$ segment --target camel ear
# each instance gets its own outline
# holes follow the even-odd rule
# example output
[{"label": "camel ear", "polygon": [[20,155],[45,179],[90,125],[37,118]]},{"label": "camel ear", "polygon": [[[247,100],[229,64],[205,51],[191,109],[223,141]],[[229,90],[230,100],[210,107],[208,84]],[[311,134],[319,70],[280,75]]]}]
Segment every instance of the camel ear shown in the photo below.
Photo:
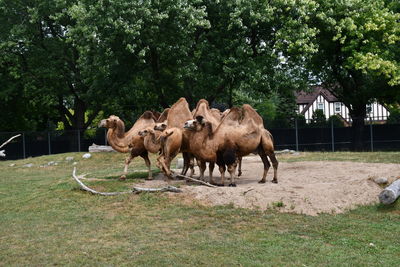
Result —
[{"label": "camel ear", "polygon": [[196,116],[196,121],[200,122],[198,123],[203,123],[203,121],[204,117],[199,115],[200,116]]}]

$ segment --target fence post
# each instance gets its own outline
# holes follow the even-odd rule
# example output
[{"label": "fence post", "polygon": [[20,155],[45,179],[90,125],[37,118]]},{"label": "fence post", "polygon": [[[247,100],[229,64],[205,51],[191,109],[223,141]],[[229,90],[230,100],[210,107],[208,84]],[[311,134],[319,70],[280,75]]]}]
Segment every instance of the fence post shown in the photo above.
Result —
[{"label": "fence post", "polygon": [[334,139],[334,129],[333,120],[331,120],[331,133],[332,147],[332,152],[335,152]]},{"label": "fence post", "polygon": [[80,130],[79,129],[77,130],[78,136],[78,152],[81,152],[80,135]]},{"label": "fence post", "polygon": [[372,121],[372,117],[370,117],[370,138],[371,148],[371,152],[375,151],[374,150],[373,143],[373,132]]},{"label": "fence post", "polygon": [[23,158],[25,159],[26,158],[26,154],[25,139],[25,134],[23,131],[22,135],[23,149]]},{"label": "fence post", "polygon": [[51,142],[50,137],[50,133],[48,130],[47,134],[48,132],[48,154],[51,155]]},{"label": "fence post", "polygon": [[295,127],[296,143],[296,151],[299,151],[298,136],[298,127],[297,116],[295,119]]}]

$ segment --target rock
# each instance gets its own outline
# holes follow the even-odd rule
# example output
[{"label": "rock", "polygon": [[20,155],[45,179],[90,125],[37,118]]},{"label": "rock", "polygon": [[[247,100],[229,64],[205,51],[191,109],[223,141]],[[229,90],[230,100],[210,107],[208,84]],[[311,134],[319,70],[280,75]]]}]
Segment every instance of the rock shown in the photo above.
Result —
[{"label": "rock", "polygon": [[66,161],[70,161],[74,160],[74,157],[70,156],[65,158]]},{"label": "rock", "polygon": [[379,178],[375,178],[374,181],[375,183],[380,184],[386,184],[388,183],[388,179],[384,177],[377,177]]},{"label": "rock", "polygon": [[51,161],[46,164],[49,166],[57,165],[58,164],[54,161]]},{"label": "rock", "polygon": [[28,164],[23,165],[23,167],[28,167],[29,168],[33,166],[33,164],[32,163],[28,163]]},{"label": "rock", "polygon": [[77,165],[78,163],[77,162],[73,162],[73,165]]},{"label": "rock", "polygon": [[301,154],[299,152],[295,152],[291,154],[294,156],[299,156]]},{"label": "rock", "polygon": [[91,158],[91,154],[89,153],[85,153],[82,157],[82,158],[87,159]]},{"label": "rock", "polygon": [[14,163],[13,163],[9,165],[9,167],[13,167],[17,165]]},{"label": "rock", "polygon": [[94,152],[116,152],[111,146],[97,145],[93,143],[90,147],[89,145],[89,152],[93,153]]},{"label": "rock", "polygon": [[176,166],[176,169],[182,169],[184,165],[184,159],[182,158],[178,158]]}]

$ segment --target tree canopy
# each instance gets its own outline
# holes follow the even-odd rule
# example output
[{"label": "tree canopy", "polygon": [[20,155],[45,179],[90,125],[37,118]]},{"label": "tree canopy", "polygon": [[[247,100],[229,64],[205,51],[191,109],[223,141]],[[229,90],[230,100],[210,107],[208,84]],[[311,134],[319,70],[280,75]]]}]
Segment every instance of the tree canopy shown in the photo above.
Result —
[{"label": "tree canopy", "polygon": [[286,125],[294,115],[295,105],[293,91],[307,88],[310,83],[323,82],[333,88],[336,96],[349,106],[354,118],[364,116],[365,105],[374,99],[389,102],[399,98],[398,88],[400,83],[399,58],[400,47],[399,6],[395,1],[373,0],[326,1],[314,0],[239,1],[235,0],[218,1],[196,0],[167,1],[132,0],[72,1],[50,0],[39,1],[0,0],[0,98],[5,111],[0,121],[0,130],[42,130],[63,121],[66,129],[86,129],[99,114],[117,114],[129,123],[146,109],[160,110],[170,105],[183,95],[192,106],[202,97],[215,104],[222,103],[227,106],[249,102],[255,105],[267,121],[280,120]]}]

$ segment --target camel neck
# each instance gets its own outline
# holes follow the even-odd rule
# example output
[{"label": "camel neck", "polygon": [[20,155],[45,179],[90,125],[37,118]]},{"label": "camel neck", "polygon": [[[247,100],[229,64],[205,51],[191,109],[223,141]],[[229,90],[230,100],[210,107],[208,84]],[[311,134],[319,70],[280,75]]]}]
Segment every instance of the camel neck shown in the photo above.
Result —
[{"label": "camel neck", "polygon": [[107,133],[107,139],[110,145],[117,151],[122,153],[126,153],[129,152],[129,146],[128,142],[125,137],[123,133],[119,132],[114,129],[109,129]]}]

